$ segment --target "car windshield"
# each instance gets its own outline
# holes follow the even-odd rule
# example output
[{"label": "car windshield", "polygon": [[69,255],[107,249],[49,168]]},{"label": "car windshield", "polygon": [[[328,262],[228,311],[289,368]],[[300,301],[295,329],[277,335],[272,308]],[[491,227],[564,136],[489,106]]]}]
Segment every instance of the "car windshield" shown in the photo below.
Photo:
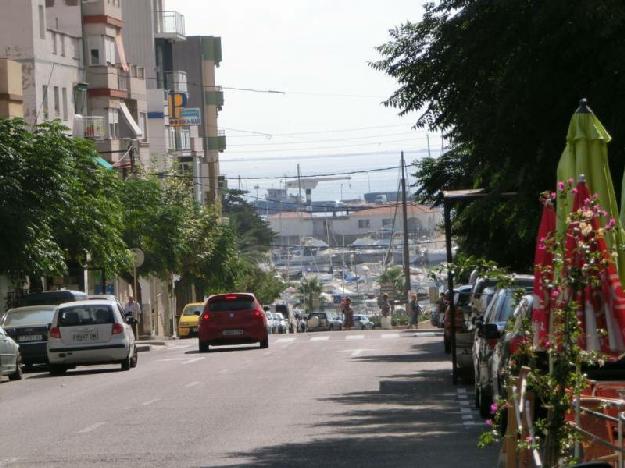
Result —
[{"label": "car windshield", "polygon": [[512,313],[514,309],[515,305],[515,300],[513,296],[511,291],[506,291],[501,297],[500,301],[497,305],[496,315],[493,322],[506,322]]},{"label": "car windshield", "polygon": [[19,310],[9,311],[2,324],[5,327],[39,326],[51,323],[54,315],[54,309],[48,308],[47,309],[33,310]]},{"label": "car windshield", "polygon": [[78,306],[65,307],[59,311],[58,320],[58,326],[76,326],[89,325],[110,324],[115,323],[115,318],[111,307],[104,305],[82,305]]},{"label": "car windshield", "polygon": [[201,314],[203,310],[203,305],[199,305],[195,306],[186,306],[183,312],[183,316],[196,316]]},{"label": "car windshield", "polygon": [[209,301],[209,306],[210,310],[215,312],[224,311],[236,311],[249,310],[254,308],[254,298],[247,296],[221,296]]},{"label": "car windshield", "polygon": [[278,320],[284,320],[284,316],[280,313],[276,313],[275,315]]}]

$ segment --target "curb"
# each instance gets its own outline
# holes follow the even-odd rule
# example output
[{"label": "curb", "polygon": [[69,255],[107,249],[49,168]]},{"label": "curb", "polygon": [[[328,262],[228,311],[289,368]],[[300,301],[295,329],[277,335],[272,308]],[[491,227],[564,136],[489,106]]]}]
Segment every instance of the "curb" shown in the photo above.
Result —
[{"label": "curb", "polygon": [[134,342],[138,345],[148,345],[163,346],[167,346],[167,342],[166,341],[158,340],[141,340]]},{"label": "curb", "polygon": [[147,352],[151,351],[151,349],[150,345],[140,344],[136,346],[136,351],[139,352]]}]

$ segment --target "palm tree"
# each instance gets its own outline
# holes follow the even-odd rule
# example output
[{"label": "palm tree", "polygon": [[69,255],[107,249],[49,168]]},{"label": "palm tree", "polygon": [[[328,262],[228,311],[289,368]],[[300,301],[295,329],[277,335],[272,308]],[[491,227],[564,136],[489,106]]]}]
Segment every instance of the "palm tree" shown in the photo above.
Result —
[{"label": "palm tree", "polygon": [[404,284],[404,276],[402,267],[398,266],[392,266],[384,271],[380,276],[378,280],[380,285],[387,284],[392,286],[394,290],[394,294],[397,299],[403,296]]},{"label": "palm tree", "polygon": [[319,303],[319,299],[322,291],[322,285],[317,277],[313,277],[302,279],[298,288],[298,293],[303,303],[306,312],[312,312],[315,305]]}]

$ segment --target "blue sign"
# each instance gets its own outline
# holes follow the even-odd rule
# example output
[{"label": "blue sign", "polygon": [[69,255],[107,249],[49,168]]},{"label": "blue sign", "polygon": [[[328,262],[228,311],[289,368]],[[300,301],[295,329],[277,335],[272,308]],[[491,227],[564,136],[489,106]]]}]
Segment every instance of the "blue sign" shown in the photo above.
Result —
[{"label": "blue sign", "polygon": [[180,118],[170,118],[169,120],[170,126],[178,127],[179,126],[196,126],[201,125],[201,115],[200,108],[182,108],[180,111]]}]

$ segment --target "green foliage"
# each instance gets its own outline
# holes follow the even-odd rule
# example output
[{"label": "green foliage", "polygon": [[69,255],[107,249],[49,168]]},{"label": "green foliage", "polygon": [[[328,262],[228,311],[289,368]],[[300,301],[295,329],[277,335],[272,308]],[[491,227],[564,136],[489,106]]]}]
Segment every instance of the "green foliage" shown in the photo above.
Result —
[{"label": "green foliage", "polygon": [[319,303],[319,299],[322,291],[322,285],[320,281],[317,277],[312,277],[308,278],[303,278],[298,287],[298,294],[306,312],[309,313],[313,311],[317,303]]},{"label": "green foliage", "polygon": [[425,15],[420,23],[407,23],[391,30],[391,40],[378,48],[382,58],[372,66],[396,79],[399,87],[385,104],[398,108],[401,114],[418,113],[416,126],[445,131],[452,147],[443,158],[422,160],[417,169],[417,195],[422,201],[441,201],[441,190],[481,187],[494,194],[516,190],[518,197],[507,199],[492,197],[456,206],[454,230],[459,237],[461,250],[467,254],[490,258],[517,271],[530,269],[533,243],[539,216],[536,194],[554,186],[557,162],[563,148],[569,119],[580,97],[586,97],[611,133],[616,144],[610,147],[610,165],[619,189],[625,152],[625,128],[620,123],[625,100],[625,4],[618,0],[597,2],[562,0],[543,2],[535,0],[513,0],[501,2],[486,0],[442,0],[425,4]]},{"label": "green foliage", "polygon": [[253,292],[262,304],[268,304],[273,302],[285,289],[286,285],[282,280],[275,270],[264,271],[256,265],[244,264],[242,268],[241,274],[237,284],[237,291]]},{"label": "green foliage", "polygon": [[31,131],[21,119],[0,120],[0,243],[3,247],[0,252],[0,271],[17,276],[30,274],[35,276],[64,274],[71,263],[85,264],[85,251],[91,254],[92,264],[111,273],[125,266],[128,260],[125,246],[120,234],[122,222],[118,180],[114,174],[102,168],[95,162],[96,151],[90,142],[66,136],[64,127],[57,122],[42,124]]},{"label": "green foliage", "polygon": [[393,266],[386,269],[380,276],[378,280],[380,284],[389,284],[393,286],[394,290],[393,294],[395,298],[403,298],[405,281],[404,277],[403,268],[400,266]]}]

